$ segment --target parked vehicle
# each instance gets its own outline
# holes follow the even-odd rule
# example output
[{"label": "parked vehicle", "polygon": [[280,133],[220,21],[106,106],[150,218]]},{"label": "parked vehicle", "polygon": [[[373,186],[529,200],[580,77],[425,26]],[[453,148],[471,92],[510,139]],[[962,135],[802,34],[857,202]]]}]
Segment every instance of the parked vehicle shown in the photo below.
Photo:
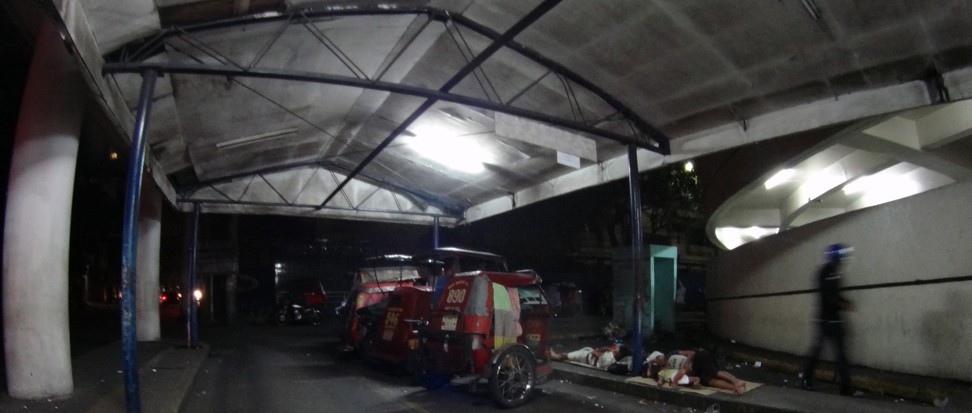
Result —
[{"label": "parked vehicle", "polygon": [[418,338],[417,331],[408,321],[416,317],[429,314],[433,287],[421,285],[401,286],[390,293],[387,299],[378,304],[360,309],[359,316],[361,324],[357,349],[364,359],[371,362],[382,362],[400,366],[404,371],[410,350],[417,347]]},{"label": "parked vehicle", "polygon": [[[501,407],[510,408],[521,406],[532,398],[537,386],[548,379],[553,370],[546,356],[549,321],[553,312],[540,285],[541,279],[532,269],[508,273],[501,257],[490,254],[477,253],[471,257],[495,269],[476,269],[466,272],[460,264],[457,268],[461,271],[445,276],[438,282],[429,314],[410,319],[419,334],[409,358],[409,369],[423,386],[429,389],[436,389],[450,383],[476,386],[486,382],[492,399]],[[454,251],[454,259],[471,258],[465,251]]]},{"label": "parked vehicle", "polygon": [[345,303],[338,311],[339,321],[339,331],[345,351],[353,351],[358,349],[360,340],[370,327],[372,332],[385,316],[385,310],[388,305],[388,300],[392,293],[401,287],[408,287],[418,284],[423,284],[427,278],[429,269],[414,264],[410,255],[385,255],[370,258],[355,272],[351,290]]},{"label": "parked vehicle", "polygon": [[546,285],[544,289],[547,295],[553,309],[555,317],[569,317],[582,314],[584,311],[582,290],[572,282],[562,282]]},{"label": "parked vehicle", "polygon": [[455,273],[482,270],[507,271],[505,260],[501,256],[489,253],[449,247],[434,250],[427,254],[416,258],[398,255],[378,257],[369,260],[369,266],[358,272],[358,287],[350,294],[357,299],[354,314],[345,329],[348,339],[344,349],[355,350],[365,359],[373,362],[380,361],[405,367],[410,352],[417,347],[417,330],[405,320],[427,318],[431,309],[431,304],[437,295],[435,283],[441,284]]},{"label": "parked vehicle", "polygon": [[277,304],[274,311],[274,323],[278,325],[301,324],[307,324],[318,325],[322,323],[324,315],[322,308],[328,298],[320,279],[303,279],[285,283],[277,290]]}]

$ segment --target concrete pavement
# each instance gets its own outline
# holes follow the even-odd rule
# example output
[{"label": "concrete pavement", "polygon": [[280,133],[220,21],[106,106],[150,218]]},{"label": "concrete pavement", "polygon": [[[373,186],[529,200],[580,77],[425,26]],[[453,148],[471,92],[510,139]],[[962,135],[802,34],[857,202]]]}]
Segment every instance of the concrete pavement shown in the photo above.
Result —
[{"label": "concrete pavement", "polygon": [[[648,346],[687,346],[697,344],[717,353],[736,377],[764,384],[739,396],[722,393],[706,395],[634,383],[628,377],[566,363],[554,362],[554,380],[562,380],[642,398],[643,403],[668,403],[701,412],[717,403],[722,412],[834,412],[852,411],[856,413],[881,412],[972,412],[972,387],[967,383],[923,377],[907,376],[861,368],[854,368],[854,385],[863,391],[856,397],[837,396],[837,387],[821,381],[814,392],[798,389],[796,372],[803,363],[799,358],[696,337],[678,336],[660,340],[654,337]],[[65,399],[26,401],[12,399],[6,394],[0,394],[0,412],[64,412],[107,413],[126,412],[119,342],[114,342],[84,354],[74,361],[75,392]],[[160,342],[139,343],[140,379],[142,411],[148,413],[176,413],[209,353],[209,348],[186,349],[183,341],[164,340]],[[555,319],[552,326],[551,344],[560,351],[586,345],[597,346],[607,341],[598,334],[608,319],[599,317],[575,317],[567,319]],[[826,376],[828,367],[823,365],[817,376]],[[760,361],[761,368],[753,368],[754,361]],[[936,398],[939,404],[947,400],[942,407],[935,407]],[[902,397],[896,393],[909,393]]]},{"label": "concrete pavement", "polygon": [[[122,371],[122,355],[120,343],[116,341],[87,353],[73,360],[74,391],[69,397],[27,401],[13,399],[5,392],[0,395],[0,412],[44,412],[123,413],[127,411],[124,393],[124,381]],[[138,343],[139,371],[139,382],[142,413],[177,413],[184,397],[191,386],[198,370],[210,352],[208,346],[203,345],[194,349],[185,349],[185,343],[174,340],[164,340],[157,342]]]},{"label": "concrete pavement", "polygon": [[662,403],[686,407],[701,412],[714,405],[718,405],[721,412],[765,412],[769,413],[786,412],[846,412],[863,413],[896,412],[919,413],[950,412],[968,412],[969,410],[955,405],[938,408],[929,405],[895,402],[856,397],[841,396],[834,394],[801,390],[769,385],[763,385],[738,396],[720,392],[710,395],[703,395],[686,391],[633,383],[627,377],[566,363],[555,362],[555,380],[563,380],[582,385],[589,386],[642,398],[647,403]]}]

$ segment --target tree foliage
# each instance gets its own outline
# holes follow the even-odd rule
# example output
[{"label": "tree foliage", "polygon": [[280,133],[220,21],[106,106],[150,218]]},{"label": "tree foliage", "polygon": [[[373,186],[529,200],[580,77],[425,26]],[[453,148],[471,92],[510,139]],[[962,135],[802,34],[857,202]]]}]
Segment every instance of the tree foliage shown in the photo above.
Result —
[{"label": "tree foliage", "polygon": [[646,242],[652,242],[657,236],[664,236],[668,242],[673,238],[703,224],[700,212],[700,193],[697,173],[687,169],[680,164],[674,164],[667,167],[653,170],[641,175],[641,190],[642,212],[645,226],[648,231]]}]

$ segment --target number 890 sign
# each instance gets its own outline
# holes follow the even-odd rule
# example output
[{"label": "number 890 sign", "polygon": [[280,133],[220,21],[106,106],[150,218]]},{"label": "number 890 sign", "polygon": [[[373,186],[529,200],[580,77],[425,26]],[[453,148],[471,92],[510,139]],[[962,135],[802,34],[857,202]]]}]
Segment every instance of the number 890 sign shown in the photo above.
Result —
[{"label": "number 890 sign", "polygon": [[464,289],[452,289],[454,290],[449,290],[446,299],[446,304],[460,304],[464,302],[467,291]]}]

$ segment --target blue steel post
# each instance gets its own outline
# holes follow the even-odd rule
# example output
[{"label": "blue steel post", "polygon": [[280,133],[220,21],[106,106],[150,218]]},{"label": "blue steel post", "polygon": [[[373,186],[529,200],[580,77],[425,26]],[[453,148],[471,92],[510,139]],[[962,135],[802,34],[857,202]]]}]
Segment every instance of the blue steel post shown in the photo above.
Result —
[{"label": "blue steel post", "polygon": [[642,321],[643,313],[643,286],[641,270],[643,240],[641,218],[641,200],[640,177],[637,156],[637,147],[633,145],[628,145],[629,173],[629,188],[631,219],[632,243],[632,271],[634,278],[634,286],[635,290],[633,308],[635,325],[632,346],[632,356],[635,361],[632,365],[631,374],[636,376],[640,375],[642,368],[643,346]]},{"label": "blue steel post", "polygon": [[135,289],[136,291],[135,268],[137,255],[138,221],[138,211],[143,173],[146,135],[157,74],[154,70],[147,70],[141,73],[143,79],[132,138],[132,147],[129,162],[123,219],[121,276],[122,290],[121,316],[124,384],[125,389],[127,413],[137,413],[141,411],[137,353],[136,306]]},{"label": "blue steel post", "polygon": [[438,249],[440,245],[439,234],[439,217],[435,215],[434,219],[433,236],[433,247],[434,249]]},{"label": "blue steel post", "polygon": [[195,292],[197,281],[197,273],[199,225],[201,209],[200,205],[197,201],[193,206],[193,218],[190,251],[190,262],[188,288],[187,292],[189,297],[188,303],[187,334],[187,348],[191,349],[197,347],[198,330],[198,316],[198,302],[195,296]]}]

